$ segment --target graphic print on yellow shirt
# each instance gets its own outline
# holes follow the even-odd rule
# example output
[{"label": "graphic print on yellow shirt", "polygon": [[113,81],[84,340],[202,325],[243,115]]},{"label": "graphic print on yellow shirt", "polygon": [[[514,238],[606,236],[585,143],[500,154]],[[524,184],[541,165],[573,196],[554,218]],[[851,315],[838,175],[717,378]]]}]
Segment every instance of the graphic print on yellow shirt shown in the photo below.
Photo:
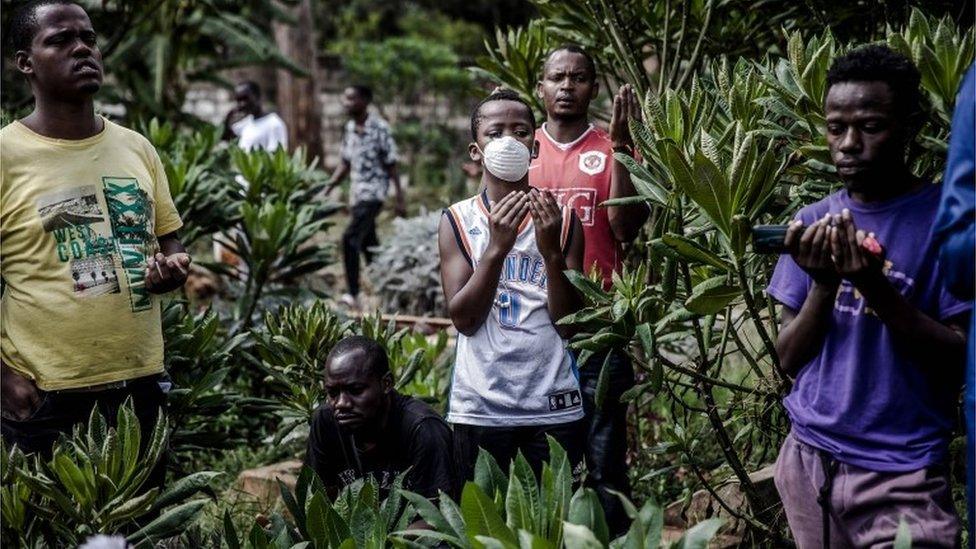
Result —
[{"label": "graphic print on yellow shirt", "polygon": [[107,221],[100,207],[94,186],[88,185],[42,195],[37,202],[37,209],[45,232],[53,232],[57,243],[58,261],[69,262],[74,292],[78,297],[90,297],[120,292],[113,251],[121,258],[121,267],[128,282],[130,303],[133,311],[142,311],[151,308],[151,297],[144,284],[145,264],[154,252],[157,243],[155,235],[148,231],[152,224],[152,206],[147,194],[134,178],[102,177],[103,191],[108,208],[108,219],[111,229],[111,238],[99,234],[91,225]]},{"label": "graphic print on yellow shirt", "polygon": [[106,120],[103,132],[83,140],[58,140],[39,136],[17,121],[0,130],[0,264],[5,285],[0,308],[0,351],[4,363],[35,380],[42,389],[51,390],[99,384],[161,372],[163,347],[158,299],[145,288],[146,261],[158,250],[157,236],[176,231],[182,225],[170,196],[164,169],[152,145],[140,135]]}]

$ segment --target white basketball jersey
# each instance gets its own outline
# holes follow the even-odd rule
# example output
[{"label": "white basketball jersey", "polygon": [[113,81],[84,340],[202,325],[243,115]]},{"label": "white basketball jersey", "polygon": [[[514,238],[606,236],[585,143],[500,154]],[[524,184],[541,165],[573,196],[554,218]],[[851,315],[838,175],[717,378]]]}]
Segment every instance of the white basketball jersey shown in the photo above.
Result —
[{"label": "white basketball jersey", "polygon": [[[452,423],[482,426],[529,426],[571,422],[584,417],[576,364],[564,341],[556,331],[547,307],[547,275],[543,258],[538,250],[531,216],[527,214],[514,245],[504,262],[493,305],[483,325],[471,337],[459,333],[448,408],[447,420]],[[445,211],[461,251],[475,268],[489,245],[489,203],[485,192],[453,205]],[[564,207],[561,240],[564,252],[571,237],[571,210]]]}]

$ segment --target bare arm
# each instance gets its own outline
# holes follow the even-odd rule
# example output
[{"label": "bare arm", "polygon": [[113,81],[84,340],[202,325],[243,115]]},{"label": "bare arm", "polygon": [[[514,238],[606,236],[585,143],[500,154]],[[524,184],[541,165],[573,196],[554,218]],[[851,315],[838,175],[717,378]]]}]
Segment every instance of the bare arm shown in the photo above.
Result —
[{"label": "bare arm", "polygon": [[331,193],[333,189],[341,183],[349,173],[351,168],[348,160],[341,160],[338,166],[337,166],[329,180],[325,193],[327,195]]},{"label": "bare arm", "polygon": [[528,211],[524,193],[511,193],[495,204],[492,213],[490,241],[485,253],[479,258],[476,268],[472,268],[461,252],[447,216],[442,216],[439,229],[440,268],[443,288],[449,316],[459,332],[468,336],[473,335],[485,321],[493,304],[502,267],[506,256],[513,246],[519,225]]},{"label": "bare arm", "polygon": [[237,107],[236,107],[226,114],[223,124],[223,132],[221,138],[223,140],[232,140],[238,137],[232,128],[233,124],[242,118],[242,114]]},{"label": "bare arm", "polygon": [[396,162],[386,166],[388,176],[395,192],[395,211],[397,216],[406,217],[406,209],[404,196],[400,184]]},{"label": "bare arm", "polygon": [[788,376],[795,378],[801,369],[819,354],[832,322],[832,313],[837,289],[814,284],[799,312],[785,306],[782,307],[781,328],[775,345],[782,369]]},{"label": "bare arm", "polygon": [[[630,85],[623,85],[614,97],[610,132],[613,148],[625,147],[632,148],[633,143],[629,128],[629,119],[639,119],[638,102]],[[608,207],[608,219],[615,239],[622,243],[631,242],[636,238],[649,215],[649,209],[645,203]],[[612,163],[610,199],[630,197],[638,194],[633,184],[629,170],[621,163],[614,159]]]}]

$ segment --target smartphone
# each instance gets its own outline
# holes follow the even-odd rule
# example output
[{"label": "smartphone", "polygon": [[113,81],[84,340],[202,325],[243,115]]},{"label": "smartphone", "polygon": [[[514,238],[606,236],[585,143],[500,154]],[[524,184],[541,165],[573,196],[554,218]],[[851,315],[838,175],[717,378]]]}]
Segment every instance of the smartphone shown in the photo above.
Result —
[{"label": "smartphone", "polygon": [[753,249],[756,253],[765,254],[780,254],[787,253],[785,245],[785,238],[789,225],[760,225],[752,227]]}]

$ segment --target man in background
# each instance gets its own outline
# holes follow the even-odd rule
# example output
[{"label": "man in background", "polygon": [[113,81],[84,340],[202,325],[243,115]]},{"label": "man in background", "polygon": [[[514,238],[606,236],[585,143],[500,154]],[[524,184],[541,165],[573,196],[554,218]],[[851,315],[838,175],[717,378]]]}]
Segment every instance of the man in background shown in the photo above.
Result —
[{"label": "man in background", "polygon": [[258,149],[273,151],[279,147],[287,149],[288,145],[287,130],[285,123],[275,112],[265,112],[261,100],[261,90],[258,84],[252,81],[244,81],[236,86],[234,90],[236,105],[227,115],[224,122],[224,139],[236,138],[238,146],[245,150]]},{"label": "man in background", "polygon": [[[593,59],[581,48],[568,44],[552,51],[547,58],[536,90],[546,109],[546,120],[535,133],[540,152],[529,169],[529,182],[534,187],[551,190],[561,204],[571,206],[582,222],[585,239],[583,272],[599,272],[605,288],[610,288],[612,274],[621,270],[623,256],[622,245],[635,239],[650,212],[645,205],[599,207],[606,200],[637,195],[626,167],[614,158],[614,152],[633,156],[634,152],[628,124],[629,119],[637,116],[638,102],[630,86],[621,86],[613,100],[613,112],[608,133],[590,123],[588,111],[590,102],[597,97],[599,89]],[[606,513],[611,531],[621,534],[629,527],[629,520],[619,499],[611,490],[631,495],[626,463],[627,403],[620,403],[620,396],[635,383],[633,369],[625,350],[615,349],[594,356],[579,368],[587,424],[586,456],[588,471],[587,482],[596,489]],[[596,408],[595,400],[600,372],[605,360],[609,373],[609,389],[602,408]]]},{"label": "man in background", "polygon": [[347,283],[347,292],[340,300],[350,308],[358,308],[360,287],[360,256],[364,255],[368,264],[372,258],[371,249],[379,244],[376,234],[376,220],[387,197],[389,186],[392,182],[396,197],[395,214],[403,217],[406,212],[403,194],[399,182],[397,167],[397,150],[389,124],[377,114],[368,109],[373,97],[371,88],[361,85],[347,87],[343,95],[343,105],[350,119],[344,127],[341,144],[341,162],[331,177],[326,192],[327,196],[348,174],[351,180],[350,191],[350,220],[342,238],[343,260]]}]

